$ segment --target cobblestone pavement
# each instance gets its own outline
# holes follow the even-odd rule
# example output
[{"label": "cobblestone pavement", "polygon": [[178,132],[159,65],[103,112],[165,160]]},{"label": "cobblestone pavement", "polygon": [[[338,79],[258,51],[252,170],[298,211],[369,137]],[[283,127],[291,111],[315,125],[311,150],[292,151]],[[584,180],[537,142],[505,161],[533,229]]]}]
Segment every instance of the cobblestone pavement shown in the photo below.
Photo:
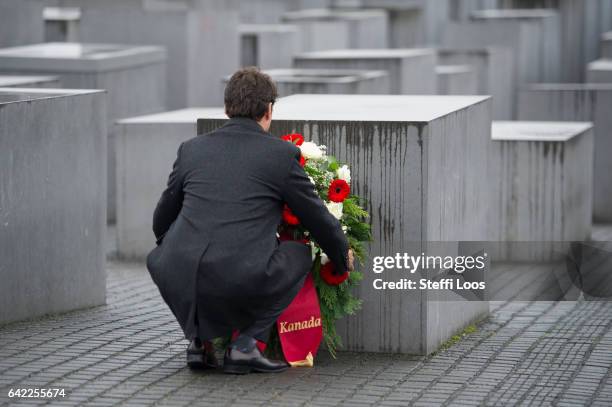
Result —
[{"label": "cobblestone pavement", "polygon": [[[321,351],[314,369],[298,368],[276,375],[254,374],[243,376],[227,376],[218,371],[192,372],[184,364],[184,350],[187,344],[173,318],[142,265],[110,261],[108,268],[108,305],[37,320],[7,325],[0,328],[0,405],[42,404],[107,406],[114,405],[198,405],[287,406],[380,405],[384,406],[491,405],[555,405],[564,406],[591,405],[612,406],[612,302],[516,302],[492,303],[490,317],[478,325],[478,329],[450,347],[427,358],[382,354],[340,353],[336,361]],[[65,388],[67,397],[52,399],[8,399],[10,388]],[[610,228],[594,229],[594,236],[608,241]]]}]

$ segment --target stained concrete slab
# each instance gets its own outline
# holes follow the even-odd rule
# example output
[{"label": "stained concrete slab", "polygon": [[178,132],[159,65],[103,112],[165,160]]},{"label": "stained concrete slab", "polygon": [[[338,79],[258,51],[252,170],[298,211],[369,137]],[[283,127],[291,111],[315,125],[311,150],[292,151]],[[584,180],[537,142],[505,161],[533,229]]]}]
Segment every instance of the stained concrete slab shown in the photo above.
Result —
[{"label": "stained concrete slab", "polygon": [[291,68],[293,60],[293,55],[301,51],[301,44],[298,27],[294,25],[284,24],[244,24],[239,27],[241,39],[241,66],[257,66],[264,69]]},{"label": "stained concrete slab", "polygon": [[592,162],[593,155],[593,123],[577,122],[522,121],[494,121],[492,125],[493,154],[491,172],[487,175],[495,180],[490,191],[491,203],[493,207],[489,224],[492,241],[501,242],[494,259],[498,261],[542,261],[563,260],[565,256],[560,246],[560,242],[581,242],[590,239],[592,218],[593,166],[584,164]]},{"label": "stained concrete slab", "polygon": [[438,87],[438,94],[443,95],[471,95],[478,94],[478,83],[476,73],[469,65],[436,65],[436,71]]},{"label": "stained concrete slab", "polygon": [[493,110],[493,118],[497,120],[507,120],[515,117],[515,113],[516,83],[514,77],[515,63],[512,50],[504,47],[483,47],[462,49],[442,48],[437,49],[438,57],[438,64],[443,65],[450,65],[463,64],[471,66],[477,77],[477,94],[492,96]]},{"label": "stained concrete slab", "polygon": [[[276,84],[278,91],[280,97],[296,94],[382,94],[386,93],[389,86],[389,79],[386,71],[355,70],[345,69],[275,69],[263,71],[270,76]],[[225,81],[229,80],[228,76]]]},{"label": "stained concrete slab", "polygon": [[529,33],[524,33],[530,37],[526,40],[529,41],[537,47],[537,53],[535,57],[538,63],[538,69],[536,73],[538,82],[549,82],[561,80],[561,45],[560,41],[561,33],[560,17],[557,11],[546,9],[519,9],[507,10],[491,9],[489,10],[480,10],[472,12],[471,21],[475,21],[490,22],[504,24],[514,24],[518,30],[525,29],[521,26],[529,25]]},{"label": "stained concrete slab", "polygon": [[[516,89],[528,83],[551,81],[558,81],[560,73],[559,50],[559,38],[554,36],[554,32],[558,33],[558,16],[555,11],[536,10],[532,12],[533,17],[525,11],[507,10],[502,10],[483,14],[478,14],[471,20],[467,22],[448,24],[445,32],[443,44],[444,48],[467,49],[491,46],[502,47],[507,47],[513,50],[514,73],[511,77]],[[512,103],[516,104],[517,95],[513,92]]]},{"label": "stained concrete slab", "polygon": [[43,16],[45,24],[45,42],[79,42],[79,29],[81,14],[80,8],[76,7],[45,7],[43,11]]},{"label": "stained concrete slab", "polygon": [[336,2],[336,7],[342,8],[369,9],[373,8],[385,10],[389,16],[389,46],[393,48],[399,48],[433,46],[440,44],[442,32],[449,15],[450,8],[455,0],[368,0],[341,0]]},{"label": "stained concrete slab", "polygon": [[609,158],[609,153],[612,149],[612,95],[612,84],[601,83],[599,84],[538,84],[530,85],[520,92],[518,110],[519,120],[563,121],[588,121],[594,124],[594,132],[593,187],[593,217],[595,221],[612,222],[612,186],[609,175],[612,171],[612,162]]},{"label": "stained concrete slab", "polygon": [[[600,49],[598,42],[602,33],[612,29],[612,3],[608,0],[590,0],[586,1],[566,0],[547,1],[547,7],[552,7],[559,12],[561,21],[561,64],[562,74],[561,81],[569,83],[584,82],[585,76],[584,68],[586,64],[598,58]],[[541,2],[535,2],[527,0],[504,0],[503,7],[540,7]]]},{"label": "stained concrete slab", "polygon": [[113,222],[115,217],[114,196],[115,190],[114,169],[115,155],[112,128],[112,123],[120,118],[165,110],[165,86],[166,52],[162,47],[152,46],[135,46],[119,44],[99,44],[56,42],[0,49],[0,74],[4,73],[12,75],[19,74],[48,75],[58,76],[64,87],[91,89],[105,89],[108,93],[108,103],[107,116],[109,132],[108,162],[108,213],[109,221]]},{"label": "stained concrete slab", "polygon": [[301,50],[305,52],[334,49],[343,49],[347,48],[356,49],[384,48],[388,46],[387,34],[388,30],[388,16],[383,10],[344,10],[322,9],[307,9],[297,11],[287,12],[282,17],[283,22],[298,26],[300,30]]},{"label": "stained concrete slab", "polygon": [[[329,152],[351,166],[353,191],[364,199],[371,216],[374,241],[369,245],[368,258],[363,265],[364,279],[356,294],[365,301],[359,314],[337,324],[347,350],[427,354],[467,324],[488,313],[488,303],[447,297],[430,291],[375,290],[372,285],[376,275],[369,269],[373,256],[392,255],[405,252],[420,253],[441,242],[447,246],[448,252],[460,251],[460,240],[486,240],[488,184],[481,179],[488,166],[487,150],[490,142],[491,120],[490,98],[485,96],[313,95],[294,95],[279,100],[275,106],[272,135],[300,132],[308,139],[327,146]],[[206,134],[226,121],[217,113],[198,120],[199,134]],[[398,271],[385,277],[389,281],[406,276]]]},{"label": "stained concrete slab", "polygon": [[0,172],[3,176],[0,182],[0,254],[2,261],[0,272],[0,324],[35,317],[103,304],[105,300],[106,167],[107,129],[105,92],[96,90],[0,88]]},{"label": "stained concrete slab", "polygon": [[178,109],[190,106],[217,106],[223,104],[223,94],[218,84],[227,73],[236,70],[240,64],[240,37],[236,28],[239,24],[239,3],[235,0],[106,0],[102,1],[80,0],[62,0],[62,7],[77,7],[81,8],[80,41],[95,43],[113,43],[137,45],[159,45],[167,48],[168,60],[166,81],[167,87],[167,99],[165,105],[170,109]]},{"label": "stained concrete slab", "polygon": [[595,83],[599,82],[608,83],[612,83],[612,59],[601,59],[589,63],[587,66],[587,70],[586,77],[588,83]]},{"label": "stained concrete slab", "polygon": [[437,90],[435,67],[437,63],[437,56],[435,50],[429,49],[370,49],[366,50],[332,50],[304,53],[297,55],[294,59],[294,65],[298,68],[345,69],[385,70],[389,72],[390,94],[435,94]]}]

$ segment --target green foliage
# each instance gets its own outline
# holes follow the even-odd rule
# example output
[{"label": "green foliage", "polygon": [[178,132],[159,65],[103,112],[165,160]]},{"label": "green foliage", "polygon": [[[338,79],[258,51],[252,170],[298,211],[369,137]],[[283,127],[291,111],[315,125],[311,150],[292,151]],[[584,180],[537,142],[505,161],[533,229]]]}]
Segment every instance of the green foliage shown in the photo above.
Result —
[{"label": "green foliage", "polygon": [[[354,288],[363,280],[363,274],[357,271],[351,272],[346,280],[337,286],[329,285],[321,278],[320,273],[322,252],[314,239],[310,239],[315,246],[316,255],[313,264],[312,272],[320,303],[323,333],[323,339],[330,354],[335,358],[336,352],[342,345],[341,339],[336,331],[335,324],[338,319],[354,314],[361,309],[362,301],[354,296]],[[344,200],[340,222],[344,228],[346,236],[358,262],[362,263],[366,257],[366,244],[372,238],[368,212],[364,209],[362,200],[355,195],[351,195]],[[322,200],[328,202],[328,192],[330,183],[338,177],[337,171],[342,165],[333,156],[326,155],[320,160],[308,160],[304,168],[305,172],[313,180],[315,190]],[[274,332],[270,348],[279,348],[278,339],[278,334]],[[298,235],[308,233],[302,226],[292,228]],[[288,230],[287,225],[282,225],[280,230]]]}]

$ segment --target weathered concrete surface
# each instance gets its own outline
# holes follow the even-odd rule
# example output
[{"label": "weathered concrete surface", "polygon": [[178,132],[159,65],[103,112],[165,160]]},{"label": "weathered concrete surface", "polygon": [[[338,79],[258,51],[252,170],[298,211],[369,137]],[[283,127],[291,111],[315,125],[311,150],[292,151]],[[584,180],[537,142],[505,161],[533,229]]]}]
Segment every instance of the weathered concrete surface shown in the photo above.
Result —
[{"label": "weathered concrete surface", "polygon": [[587,70],[586,79],[588,83],[597,83],[601,82],[606,83],[612,83],[612,59],[602,59],[591,62],[587,66]]},{"label": "weathered concrete surface", "polygon": [[[545,261],[558,259],[563,254],[555,252],[560,242],[585,241],[590,238],[592,217],[593,169],[590,164],[594,155],[592,123],[572,122],[494,121],[492,127],[492,145],[491,170],[487,176],[492,180],[490,193],[492,209],[489,224],[490,235],[493,242],[520,242],[500,245],[496,260],[527,261]],[[530,246],[524,242],[539,242]]]},{"label": "weathered concrete surface", "polygon": [[117,215],[117,252],[119,257],[130,259],[143,259],[154,246],[154,236],[152,232],[153,212],[165,186],[180,143],[196,135],[196,118],[213,113],[223,114],[223,108],[199,109],[188,109],[126,119],[118,122],[116,126],[116,139],[117,161],[116,169],[117,189],[116,199]]},{"label": "weathered concrete surface", "polygon": [[389,45],[393,48],[400,48],[430,46],[439,45],[444,25],[448,19],[449,8],[455,0],[438,0],[434,1],[428,0],[337,0],[335,6],[341,8],[351,7],[356,8],[370,8],[383,9],[389,14]]},{"label": "weathered concrete surface", "polygon": [[57,76],[28,76],[4,75],[0,75],[0,88],[10,87],[29,88],[61,88],[61,82]]},{"label": "weathered concrete surface", "polygon": [[[407,252],[420,253],[436,246],[434,242],[445,242],[449,253],[459,250],[457,242],[465,240],[484,240],[487,232],[488,184],[481,179],[488,166],[487,150],[489,146],[491,125],[490,98],[479,96],[375,96],[353,95],[297,95],[280,99],[276,104],[272,132],[276,135],[297,132],[304,134],[305,138],[327,146],[329,152],[351,166],[353,192],[364,198],[371,215],[374,241],[369,246],[368,259],[364,264],[364,280],[358,290],[358,296],[364,300],[363,310],[356,316],[338,324],[345,346],[351,350],[424,354],[432,351],[459,329],[488,312],[488,302],[441,299],[431,291],[375,290],[372,285],[374,279],[380,277],[369,269],[372,257]],[[200,134],[205,134],[224,123],[220,114],[198,122]],[[392,270],[384,279],[391,281],[408,276],[400,270]]]},{"label": "weathered concrete surface", "polygon": [[81,13],[80,8],[70,7],[45,7],[43,14],[45,25],[45,42],[76,42],[80,41],[79,34],[79,29]]},{"label": "weathered concrete surface", "polygon": [[594,124],[594,153],[593,216],[595,221],[608,222],[612,221],[612,184],[609,177],[612,172],[612,161],[608,155],[612,147],[612,84],[548,84],[532,85],[520,92],[518,114],[520,120],[571,121],[588,121]]},{"label": "weathered concrete surface", "polygon": [[42,16],[44,5],[44,0],[0,0],[0,48],[38,43],[44,41],[44,25]]},{"label": "weathered concrete surface", "polygon": [[389,73],[389,94],[435,94],[437,90],[435,67],[437,63],[437,56],[435,50],[429,49],[396,49],[382,50],[373,49],[369,50],[334,50],[305,53],[297,55],[294,60],[296,67],[301,68],[348,69],[385,70]]},{"label": "weathered concrete surface", "polygon": [[436,71],[438,87],[438,94],[443,95],[473,95],[478,94],[478,82],[476,72],[468,65],[436,65]]},{"label": "weathered concrete surface", "polygon": [[0,73],[19,74],[58,75],[64,87],[86,89],[104,89],[108,91],[108,103],[107,116],[109,129],[108,166],[108,217],[111,222],[115,219],[115,181],[114,176],[115,156],[112,125],[118,118],[163,111],[165,103],[165,72],[166,54],[163,48],[151,46],[140,46],[72,43],[45,43],[27,46],[7,48],[0,50]]},{"label": "weathered concrete surface", "polygon": [[[534,44],[537,48],[536,58],[538,65],[537,72],[534,72],[539,82],[551,82],[560,80],[561,76],[561,44],[560,40],[561,32],[560,17],[556,11],[547,9],[516,9],[514,10],[488,10],[474,11],[471,17],[472,21],[476,21],[491,22],[495,23],[521,25],[529,26],[524,34],[529,36],[525,40]],[[523,29],[522,27],[516,30]]]},{"label": "weathered concrete surface", "polygon": [[106,130],[105,94],[101,91],[1,88],[0,93],[0,205],[0,319],[0,324],[43,315],[103,304],[105,299],[106,167]]},{"label": "weathered concrete surface", "polygon": [[147,44],[164,46],[168,51],[167,92],[166,108],[178,109],[190,106],[218,106],[223,104],[223,94],[218,84],[228,72],[232,72],[239,67],[240,49],[239,33],[236,28],[238,24],[238,7],[235,0],[157,0],[153,1],[133,0],[106,0],[102,1],[80,0],[62,0],[62,6],[81,7],[80,37],[82,42],[115,43],[140,45]]},{"label": "weathered concrete surface", "polygon": [[299,27],[301,44],[300,49],[306,52],[335,49],[358,49],[387,48],[388,44],[387,34],[388,30],[388,16],[384,11],[376,10],[341,11],[328,9],[309,9],[285,13],[282,18],[283,22],[293,24]]},{"label": "weathered concrete surface", "polygon": [[612,31],[611,31],[603,34],[602,33],[600,54],[601,58],[608,59],[612,59]]},{"label": "weathered concrete surface", "polygon": [[298,27],[294,25],[282,24],[256,25],[241,25],[239,29],[241,37],[241,66],[257,66],[264,69],[291,68],[294,54],[299,53],[301,44]]},{"label": "weathered concrete surface", "polygon": [[475,71],[478,81],[476,94],[492,95],[493,113],[493,118],[497,120],[507,120],[515,117],[515,105],[514,100],[516,96],[514,73],[514,67],[513,50],[503,47],[483,47],[479,48],[456,49],[446,48],[438,49],[438,63],[442,65],[452,65],[463,64],[471,66]]},{"label": "weathered concrete surface", "polygon": [[280,96],[287,96],[295,94],[385,94],[389,88],[389,79],[386,71],[355,70],[345,69],[279,69],[265,71],[276,83],[278,90]]}]

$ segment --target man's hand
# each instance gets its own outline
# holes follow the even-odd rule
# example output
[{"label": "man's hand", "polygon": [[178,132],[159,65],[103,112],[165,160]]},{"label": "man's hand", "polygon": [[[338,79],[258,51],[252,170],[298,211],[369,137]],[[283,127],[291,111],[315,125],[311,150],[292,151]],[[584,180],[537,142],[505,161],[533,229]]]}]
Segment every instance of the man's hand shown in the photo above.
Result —
[{"label": "man's hand", "polygon": [[348,252],[347,256],[348,262],[348,271],[354,271],[354,254],[352,249],[349,249]]}]

